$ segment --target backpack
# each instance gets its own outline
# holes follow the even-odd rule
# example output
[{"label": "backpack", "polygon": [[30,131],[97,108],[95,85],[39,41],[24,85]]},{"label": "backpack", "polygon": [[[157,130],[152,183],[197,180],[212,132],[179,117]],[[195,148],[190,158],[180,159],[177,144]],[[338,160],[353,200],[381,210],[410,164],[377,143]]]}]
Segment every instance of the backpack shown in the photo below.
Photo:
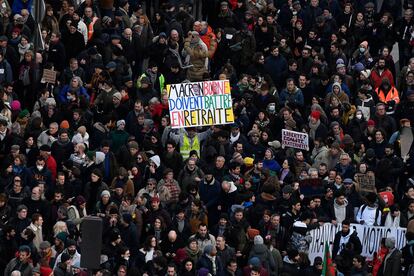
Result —
[{"label": "backpack", "polygon": [[[379,215],[379,209],[378,207],[376,208],[375,217],[374,226],[380,226],[377,224],[377,220]],[[363,213],[367,206],[365,203],[361,208],[361,217]]]}]

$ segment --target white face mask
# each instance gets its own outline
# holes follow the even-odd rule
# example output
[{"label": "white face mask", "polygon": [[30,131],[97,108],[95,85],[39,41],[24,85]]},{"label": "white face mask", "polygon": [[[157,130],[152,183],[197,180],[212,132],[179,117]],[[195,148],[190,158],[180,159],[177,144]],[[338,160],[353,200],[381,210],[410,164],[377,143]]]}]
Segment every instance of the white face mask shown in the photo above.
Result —
[{"label": "white face mask", "polygon": [[357,114],[356,117],[357,119],[361,119],[362,118],[362,114]]},{"label": "white face mask", "polygon": [[45,167],[43,166],[38,165],[36,166],[39,171],[40,171]]}]

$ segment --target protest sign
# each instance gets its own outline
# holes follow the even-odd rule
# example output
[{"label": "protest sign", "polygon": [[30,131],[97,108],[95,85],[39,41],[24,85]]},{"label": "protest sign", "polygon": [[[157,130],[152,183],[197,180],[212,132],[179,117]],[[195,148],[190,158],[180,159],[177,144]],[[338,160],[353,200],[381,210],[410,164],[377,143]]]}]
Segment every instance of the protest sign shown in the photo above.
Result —
[{"label": "protest sign", "polygon": [[363,174],[361,173],[357,173],[354,178],[355,178],[357,184],[356,187],[357,191],[360,192],[364,193],[375,192],[375,175],[372,173]]},{"label": "protest sign", "polygon": [[56,81],[57,72],[53,70],[53,68],[51,69],[44,69],[43,71],[43,75],[41,81],[43,83],[49,83],[54,84]]},{"label": "protest sign", "polygon": [[285,129],[282,129],[282,146],[283,148],[290,147],[299,149],[304,150],[309,150],[309,138],[307,133],[298,132]]},{"label": "protest sign", "polygon": [[174,128],[193,127],[226,124],[234,123],[234,116],[232,106],[232,102],[230,90],[230,85],[228,80],[219,80],[215,81],[209,81],[190,83],[184,83],[167,85],[167,90],[169,97],[168,101],[169,103],[171,126]]},{"label": "protest sign", "polygon": [[[357,233],[362,245],[362,251],[361,255],[371,260],[375,252],[379,250],[382,238],[393,237],[396,239],[396,247],[401,250],[406,244],[405,232],[406,234],[406,228],[397,228],[374,226],[368,226],[357,224],[351,224],[351,229]],[[312,263],[317,256],[323,257],[325,241],[329,243],[331,252],[332,252],[335,234],[341,230],[341,225],[336,226],[330,223],[325,223],[324,225],[316,229],[309,231],[312,238],[309,250],[309,258]]]}]

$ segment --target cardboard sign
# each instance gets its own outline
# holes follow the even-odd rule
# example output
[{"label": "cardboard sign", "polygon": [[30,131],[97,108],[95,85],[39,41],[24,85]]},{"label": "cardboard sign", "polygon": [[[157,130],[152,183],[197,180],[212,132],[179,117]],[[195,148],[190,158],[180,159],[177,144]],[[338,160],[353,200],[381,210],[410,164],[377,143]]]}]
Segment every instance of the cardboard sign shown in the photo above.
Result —
[{"label": "cardboard sign", "polygon": [[175,84],[167,85],[167,90],[169,97],[168,101],[172,128],[207,126],[234,123],[234,116],[232,106],[232,102],[230,90],[230,85],[228,80],[219,80],[215,81],[211,81]]},{"label": "cardboard sign", "polygon": [[41,82],[44,83],[49,83],[54,84],[56,81],[56,71],[49,69],[44,69],[43,72],[43,74]]},{"label": "cardboard sign", "polygon": [[358,173],[354,176],[358,186],[357,189],[360,192],[375,192],[375,175],[371,174],[372,173],[362,174]]},{"label": "cardboard sign", "polygon": [[284,148],[289,147],[308,151],[309,149],[309,137],[307,133],[293,131],[285,129],[282,129],[282,147]]}]

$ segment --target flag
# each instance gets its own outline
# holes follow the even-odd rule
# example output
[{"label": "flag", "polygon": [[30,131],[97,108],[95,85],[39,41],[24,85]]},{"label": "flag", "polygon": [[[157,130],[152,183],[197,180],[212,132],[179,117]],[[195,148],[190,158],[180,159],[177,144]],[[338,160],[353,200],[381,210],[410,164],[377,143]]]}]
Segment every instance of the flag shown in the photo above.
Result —
[{"label": "flag", "polygon": [[335,271],[335,267],[333,265],[332,259],[331,257],[330,250],[328,242],[325,242],[325,248],[324,252],[323,265],[322,276],[334,276],[336,275]]},{"label": "flag", "polygon": [[36,53],[39,50],[43,50],[44,48],[44,43],[43,39],[41,35],[41,22],[43,19],[45,15],[45,5],[44,0],[35,0],[34,3],[34,11],[33,16],[36,22],[34,35],[33,36],[33,42],[35,49]]}]

